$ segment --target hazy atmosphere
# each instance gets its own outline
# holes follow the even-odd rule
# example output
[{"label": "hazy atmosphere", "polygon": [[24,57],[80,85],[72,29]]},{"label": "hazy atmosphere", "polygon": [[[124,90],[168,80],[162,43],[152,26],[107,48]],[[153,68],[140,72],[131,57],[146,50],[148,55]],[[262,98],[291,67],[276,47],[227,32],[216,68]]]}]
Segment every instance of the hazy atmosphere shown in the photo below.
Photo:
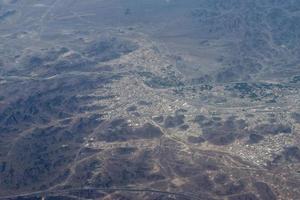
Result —
[{"label": "hazy atmosphere", "polygon": [[187,200],[300,200],[300,0],[0,0],[0,200]]}]

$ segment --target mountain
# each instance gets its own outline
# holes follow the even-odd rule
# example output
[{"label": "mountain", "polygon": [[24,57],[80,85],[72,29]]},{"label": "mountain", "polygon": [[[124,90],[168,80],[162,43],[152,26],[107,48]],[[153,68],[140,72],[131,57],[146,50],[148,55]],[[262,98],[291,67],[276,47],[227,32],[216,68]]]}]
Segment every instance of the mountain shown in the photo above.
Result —
[{"label": "mountain", "polygon": [[300,2],[295,0],[131,0],[78,1],[74,0],[0,0],[0,199],[101,199],[106,200],[143,199],[148,200],[197,199],[206,200],[255,200],[298,199],[300,195],[300,151],[299,147],[300,127],[300,68],[299,64],[300,42]]}]

